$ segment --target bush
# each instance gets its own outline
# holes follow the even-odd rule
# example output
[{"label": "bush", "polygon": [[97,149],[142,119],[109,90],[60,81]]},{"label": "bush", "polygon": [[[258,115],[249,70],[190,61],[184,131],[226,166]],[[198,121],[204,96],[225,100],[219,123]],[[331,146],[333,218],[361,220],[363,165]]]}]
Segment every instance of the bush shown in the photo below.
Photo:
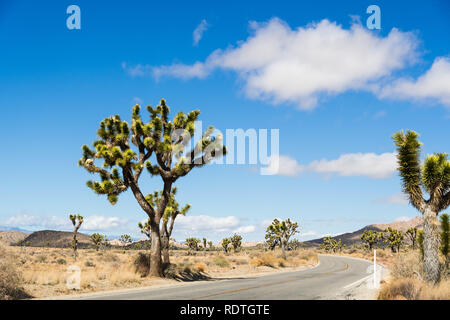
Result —
[{"label": "bush", "polygon": [[380,300],[405,300],[403,299],[412,300],[416,300],[420,299],[420,295],[422,290],[424,286],[423,282],[415,279],[410,279],[404,278],[402,279],[396,279],[386,284],[382,285],[378,298]]},{"label": "bush", "polygon": [[203,262],[199,262],[195,264],[194,268],[199,272],[205,272],[207,271],[207,267],[206,264],[202,263]]},{"label": "bush", "polygon": [[38,255],[36,259],[37,262],[40,263],[45,263],[46,261],[46,256],[44,255]]},{"label": "bush", "polygon": [[133,263],[135,270],[135,272],[141,275],[141,277],[145,277],[149,274],[150,268],[150,254],[147,254],[140,252],[135,256]]},{"label": "bush", "polygon": [[61,265],[65,265],[67,263],[65,259],[61,258],[60,258],[56,260],[57,263]]},{"label": "bush", "polygon": [[0,300],[21,299],[30,297],[25,292],[21,286],[22,280],[21,274],[17,271],[17,267],[14,262],[15,256],[13,256],[2,247],[0,245]]},{"label": "bush", "polygon": [[213,261],[214,265],[221,267],[229,267],[230,265],[228,261],[225,257],[221,256],[216,256]]},{"label": "bush", "polygon": [[95,267],[95,264],[92,262],[88,260],[88,261],[85,262],[85,266],[88,267]]},{"label": "bush", "polygon": [[396,256],[392,264],[391,269],[391,274],[394,279],[404,278],[421,279],[423,278],[423,263],[419,253],[417,252],[409,252],[411,253]]}]

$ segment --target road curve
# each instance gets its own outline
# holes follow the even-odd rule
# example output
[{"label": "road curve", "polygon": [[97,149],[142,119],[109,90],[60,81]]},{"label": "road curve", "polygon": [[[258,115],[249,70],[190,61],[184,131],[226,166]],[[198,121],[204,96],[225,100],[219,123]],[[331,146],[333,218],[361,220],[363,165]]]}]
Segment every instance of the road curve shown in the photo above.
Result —
[{"label": "road curve", "polygon": [[368,276],[367,270],[371,263],[364,260],[338,256],[319,255],[320,263],[317,267],[300,271],[278,273],[255,277],[246,277],[221,280],[211,280],[159,288],[128,290],[124,292],[103,292],[85,296],[72,297],[76,299],[101,300],[198,300],[206,299],[235,300],[276,300],[331,299],[343,291],[345,287],[363,278]]}]

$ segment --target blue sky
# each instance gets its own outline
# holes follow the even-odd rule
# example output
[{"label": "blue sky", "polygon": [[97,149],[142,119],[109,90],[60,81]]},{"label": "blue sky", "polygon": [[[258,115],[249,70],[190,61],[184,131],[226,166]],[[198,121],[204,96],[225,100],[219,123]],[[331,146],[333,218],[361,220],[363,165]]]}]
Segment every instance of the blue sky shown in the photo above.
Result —
[{"label": "blue sky", "polygon": [[[262,240],[265,223],[276,217],[299,221],[301,240],[351,231],[371,223],[389,222],[402,217],[413,217],[418,214],[400,195],[400,181],[395,171],[391,134],[400,129],[414,129],[422,135],[423,153],[448,152],[450,115],[449,4],[445,1],[344,1],[316,1],[312,3],[297,1],[172,1],[163,3],[154,1],[128,1],[122,4],[110,1],[4,1],[0,2],[0,107],[2,111],[2,156],[0,162],[4,182],[0,186],[0,224],[35,230],[43,228],[69,230],[67,214],[74,212],[88,216],[84,232],[98,231],[112,235],[127,233],[140,237],[135,224],[146,217],[130,193],[124,193],[114,207],[103,197],[95,195],[84,184],[91,176],[77,166],[81,145],[93,142],[99,121],[110,115],[118,114],[130,121],[131,108],[135,103],[156,105],[161,98],[165,98],[173,113],[199,108],[204,126],[212,125],[224,132],[228,128],[280,129],[280,170],[273,175],[260,175],[257,167],[249,165],[211,165],[194,171],[177,182],[180,203],[191,203],[192,209],[187,217],[176,224],[174,235],[178,241],[190,236],[205,237],[216,241],[236,231],[241,232],[246,240]],[[366,7],[375,3],[381,8],[381,30],[368,30]],[[73,3],[81,8],[81,30],[68,30],[66,8]],[[161,188],[161,180],[144,176],[143,188],[148,192]]]}]

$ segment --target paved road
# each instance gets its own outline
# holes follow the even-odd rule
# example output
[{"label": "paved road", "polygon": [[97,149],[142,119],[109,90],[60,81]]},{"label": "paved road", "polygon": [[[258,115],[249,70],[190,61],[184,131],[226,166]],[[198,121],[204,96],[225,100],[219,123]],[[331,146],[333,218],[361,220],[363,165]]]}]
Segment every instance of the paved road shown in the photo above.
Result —
[{"label": "paved road", "polygon": [[156,299],[165,300],[190,299],[199,300],[203,299],[240,300],[265,300],[333,299],[337,295],[342,292],[344,287],[368,276],[367,269],[371,262],[344,257],[321,255],[319,257],[320,263],[317,267],[301,271],[279,273],[255,277],[246,277],[223,280],[211,280],[159,288],[139,289],[123,292],[97,293],[93,295],[78,297],[76,299],[94,299],[99,300],[112,299],[116,300],[129,299],[145,300]]}]

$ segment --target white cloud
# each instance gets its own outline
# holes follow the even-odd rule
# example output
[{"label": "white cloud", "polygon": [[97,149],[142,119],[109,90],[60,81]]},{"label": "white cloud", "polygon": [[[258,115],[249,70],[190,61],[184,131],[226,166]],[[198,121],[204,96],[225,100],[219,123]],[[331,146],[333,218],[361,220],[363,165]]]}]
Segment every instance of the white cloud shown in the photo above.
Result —
[{"label": "white cloud", "polygon": [[82,230],[95,231],[107,231],[120,228],[127,224],[129,220],[116,217],[94,216],[90,216],[85,218],[83,223],[81,227]]},{"label": "white cloud", "polygon": [[277,175],[295,177],[293,176],[298,176],[300,172],[305,168],[299,164],[296,160],[284,155],[272,155],[269,160],[268,166],[264,169],[264,174],[269,175]]},{"label": "white cloud", "polygon": [[130,67],[131,66],[128,66],[126,62],[122,62],[121,67],[122,65],[122,69],[132,77],[135,77],[142,76],[146,75],[151,68],[149,66],[145,65],[138,64],[138,65]]},{"label": "white cloud", "polygon": [[203,215],[195,216],[189,215],[191,216],[179,216],[176,221],[176,232],[193,233],[201,233],[205,232],[212,233],[231,232],[240,226],[240,221],[237,217],[233,216],[223,217],[215,217]]},{"label": "white cloud", "polygon": [[216,50],[203,62],[197,62],[191,65],[178,64],[166,66],[151,67],[153,75],[158,78],[164,75],[182,78],[204,78],[214,70],[220,68],[234,71],[244,80],[246,96],[256,99],[268,100],[275,104],[284,103],[293,103],[304,109],[310,109],[316,106],[319,96],[329,94],[334,95],[350,90],[364,89],[372,91],[379,80],[416,59],[417,39],[411,34],[394,29],[385,37],[379,36],[359,24],[353,24],[350,29],[345,29],[333,22],[325,20],[292,30],[283,20],[274,18],[266,23],[250,22],[253,33],[247,40],[239,42],[237,46],[224,50]]},{"label": "white cloud", "polygon": [[268,167],[264,168],[267,174],[276,174],[284,176],[298,176],[299,173],[307,171],[325,174],[336,174],[340,176],[365,176],[377,179],[387,178],[391,176],[395,173],[397,165],[396,153],[385,153],[381,154],[367,153],[355,153],[353,154],[343,154],[338,159],[332,160],[323,159],[318,161],[314,161],[306,165],[299,164],[296,160],[286,156],[273,157],[269,163]]},{"label": "white cloud", "polygon": [[[26,214],[19,214],[9,218],[5,222],[1,223],[11,227],[17,227],[44,230],[44,229],[61,230],[71,230],[73,226],[67,215],[64,218],[56,216],[41,216]],[[128,220],[115,217],[93,216],[83,218],[85,219],[80,229],[90,231],[108,231],[117,229],[127,224]]]},{"label": "white cloud", "polygon": [[314,161],[307,166],[307,170],[308,170],[320,173],[326,173],[337,174],[341,176],[365,176],[377,179],[387,178],[391,176],[395,173],[397,165],[396,153],[384,153],[379,155],[372,153],[355,153],[353,154],[344,154],[335,160],[329,160],[323,159],[319,161]]},{"label": "white cloud", "polygon": [[408,205],[409,201],[407,196],[403,193],[398,193],[387,197],[375,200],[376,203],[383,203],[399,205]]},{"label": "white cloud", "polygon": [[301,233],[297,236],[300,237],[308,237],[317,236],[318,234],[317,232],[313,231],[308,231],[304,232],[299,232]]},{"label": "white cloud", "polygon": [[206,20],[204,18],[199,25],[196,28],[193,33],[193,45],[196,46],[197,46],[202,37],[204,32],[206,31],[209,26]]},{"label": "white cloud", "polygon": [[247,225],[249,226],[242,226],[238,228],[233,231],[234,233],[243,234],[251,233],[255,231],[256,229],[256,227],[252,225]]},{"label": "white cloud", "polygon": [[435,100],[445,105],[450,106],[450,58],[444,57],[437,57],[434,61],[430,69],[415,80],[402,78],[395,81],[382,89],[379,95],[382,98],[386,97],[394,99],[408,99],[419,100],[428,99]]},{"label": "white cloud", "polygon": [[396,222],[403,222],[408,221],[412,219],[413,218],[405,216],[401,216],[397,218],[393,221]]}]

